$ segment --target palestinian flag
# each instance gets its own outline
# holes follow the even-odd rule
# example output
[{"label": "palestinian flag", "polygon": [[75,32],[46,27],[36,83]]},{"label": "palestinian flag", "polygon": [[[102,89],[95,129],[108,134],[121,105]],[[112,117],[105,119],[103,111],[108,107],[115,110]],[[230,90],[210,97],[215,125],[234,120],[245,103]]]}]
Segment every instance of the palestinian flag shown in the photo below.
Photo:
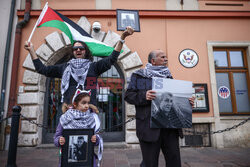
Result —
[{"label": "palestinian flag", "polygon": [[93,56],[109,56],[115,48],[109,46],[104,43],[94,39],[85,31],[78,25],[68,18],[67,17],[52,9],[46,4],[38,19],[37,23],[37,27],[54,27],[59,29],[66,34],[69,38],[72,44],[73,44],[74,41],[82,41],[86,43],[90,50]]}]

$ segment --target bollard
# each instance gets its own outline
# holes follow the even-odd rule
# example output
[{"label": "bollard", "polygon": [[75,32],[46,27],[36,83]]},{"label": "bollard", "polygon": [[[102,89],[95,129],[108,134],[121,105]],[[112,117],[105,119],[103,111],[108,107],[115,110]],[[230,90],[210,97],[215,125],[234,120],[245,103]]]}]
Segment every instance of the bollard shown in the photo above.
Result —
[{"label": "bollard", "polygon": [[10,138],[8,154],[8,159],[6,167],[17,167],[16,162],[17,145],[18,139],[19,122],[20,117],[21,107],[19,106],[14,106],[12,109],[13,113],[12,114],[11,129]]}]

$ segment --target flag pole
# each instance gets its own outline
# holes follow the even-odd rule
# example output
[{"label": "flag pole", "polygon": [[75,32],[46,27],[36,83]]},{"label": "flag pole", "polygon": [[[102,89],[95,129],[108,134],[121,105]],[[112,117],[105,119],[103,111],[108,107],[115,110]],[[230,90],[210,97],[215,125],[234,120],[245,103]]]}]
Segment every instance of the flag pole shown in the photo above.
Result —
[{"label": "flag pole", "polygon": [[41,19],[44,15],[48,7],[48,3],[47,1],[37,21],[36,22],[35,26],[34,26],[32,31],[28,39],[28,42],[30,42],[36,28],[39,23],[40,23]]}]

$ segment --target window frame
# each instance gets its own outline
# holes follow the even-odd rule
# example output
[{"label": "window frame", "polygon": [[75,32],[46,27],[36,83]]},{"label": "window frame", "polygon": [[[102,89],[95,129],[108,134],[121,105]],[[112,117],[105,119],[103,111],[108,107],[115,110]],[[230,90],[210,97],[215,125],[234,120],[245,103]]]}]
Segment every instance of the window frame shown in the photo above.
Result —
[{"label": "window frame", "polygon": [[[248,97],[250,100],[250,82],[248,64],[246,50],[246,48],[240,47],[235,48],[229,47],[213,47],[213,52],[216,51],[226,51],[227,56],[228,66],[226,67],[214,67],[215,71],[215,73],[227,73],[229,77],[230,92],[231,96],[230,95],[232,106],[233,113],[218,112],[221,114],[219,115],[248,115],[250,114],[250,110],[249,112],[237,112],[237,107],[235,91],[233,76],[233,73],[244,73],[246,74],[246,78],[248,91]],[[242,52],[243,66],[244,67],[231,67],[230,55],[229,52],[231,51],[240,51]],[[214,57],[214,54],[213,55]],[[217,89],[218,91],[218,88]]]}]

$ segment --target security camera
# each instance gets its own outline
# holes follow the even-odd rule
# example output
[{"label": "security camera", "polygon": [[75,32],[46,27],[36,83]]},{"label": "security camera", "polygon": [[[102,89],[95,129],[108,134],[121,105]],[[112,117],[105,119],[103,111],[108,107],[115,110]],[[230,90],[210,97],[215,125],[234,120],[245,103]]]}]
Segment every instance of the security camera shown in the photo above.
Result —
[{"label": "security camera", "polygon": [[101,24],[98,22],[94,22],[92,26],[93,31],[96,33],[100,32],[101,28]]}]

